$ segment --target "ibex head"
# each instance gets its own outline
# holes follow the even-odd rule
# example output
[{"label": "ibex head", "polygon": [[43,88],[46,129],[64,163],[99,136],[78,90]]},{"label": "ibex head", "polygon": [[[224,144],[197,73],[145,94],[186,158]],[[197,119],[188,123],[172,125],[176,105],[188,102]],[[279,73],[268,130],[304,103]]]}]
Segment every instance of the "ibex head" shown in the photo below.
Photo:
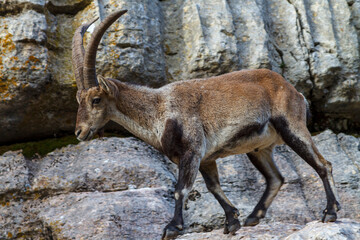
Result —
[{"label": "ibex head", "polygon": [[126,10],[122,10],[113,13],[106,18],[101,24],[96,27],[87,46],[86,51],[83,46],[83,36],[90,25],[98,19],[81,26],[75,31],[72,44],[72,61],[77,85],[78,89],[76,97],[79,104],[77,116],[75,134],[79,141],[90,140],[96,132],[102,135],[102,129],[106,123],[110,120],[108,114],[109,102],[112,97],[116,87],[113,82],[109,81],[101,76],[97,77],[95,65],[96,61],[96,54],[98,46],[103,35],[107,28],[121,16],[128,11]]}]

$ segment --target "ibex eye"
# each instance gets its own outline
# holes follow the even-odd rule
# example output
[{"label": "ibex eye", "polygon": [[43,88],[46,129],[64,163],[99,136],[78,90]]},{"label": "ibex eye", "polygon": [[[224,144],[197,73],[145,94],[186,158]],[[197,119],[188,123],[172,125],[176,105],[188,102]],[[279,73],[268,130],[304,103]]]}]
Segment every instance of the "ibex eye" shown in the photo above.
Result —
[{"label": "ibex eye", "polygon": [[92,104],[99,104],[101,99],[102,98],[94,98],[92,102]]}]

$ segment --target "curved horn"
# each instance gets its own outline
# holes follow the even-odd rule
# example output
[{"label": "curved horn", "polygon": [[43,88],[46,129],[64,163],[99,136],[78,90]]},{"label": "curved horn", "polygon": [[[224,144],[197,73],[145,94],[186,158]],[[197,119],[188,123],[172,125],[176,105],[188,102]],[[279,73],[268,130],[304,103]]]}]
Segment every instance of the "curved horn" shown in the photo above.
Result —
[{"label": "curved horn", "polygon": [[77,28],[74,34],[72,41],[72,60],[73,70],[75,74],[76,83],[79,90],[83,89],[84,88],[83,81],[84,81],[83,74],[83,67],[84,57],[85,51],[83,45],[83,37],[89,26],[95,22],[98,18],[96,18],[91,22],[84,24]]},{"label": "curved horn", "polygon": [[103,35],[107,29],[113,23],[121,16],[127,12],[127,10],[121,10],[116,12],[115,12],[106,17],[104,21],[99,24],[95,29],[87,46],[84,59],[84,67],[83,71],[84,79],[84,84],[85,88],[90,88],[98,85],[96,74],[96,66],[95,68],[96,61],[96,57],[97,49]]}]

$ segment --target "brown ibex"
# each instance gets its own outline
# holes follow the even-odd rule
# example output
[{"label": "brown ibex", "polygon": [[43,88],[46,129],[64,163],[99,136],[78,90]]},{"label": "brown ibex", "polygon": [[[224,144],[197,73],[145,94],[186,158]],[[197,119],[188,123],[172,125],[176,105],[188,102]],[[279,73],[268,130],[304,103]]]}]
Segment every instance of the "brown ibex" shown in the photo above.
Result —
[{"label": "brown ibex", "polygon": [[323,182],[327,199],[327,204],[322,221],[327,222],[335,221],[337,217],[336,212],[341,208],[335,197],[331,163],[325,160],[314,144],[306,125],[308,110],[307,103],[304,97],[280,75],[272,71],[264,69],[254,70],[243,70],[205,79],[197,79],[174,82],[158,89],[133,85],[96,75],[95,64],[98,45],[106,29],[118,18],[127,11],[123,10],[109,15],[94,31],[85,51],[83,45],[83,35],[91,23],[80,26],[76,31],[73,40],[73,62],[78,90],[77,95],[78,109],[75,134],[80,141],[89,140],[110,120],[117,122],[134,135],[151,145],[163,153],[180,168],[175,191],[175,212],[173,218],[164,230],[163,239],[173,238],[183,230],[183,203],[192,187],[199,169],[208,189],[218,201],[224,210],[226,217],[224,232],[234,234],[240,227],[238,211],[225,195],[220,186],[216,162],[217,158],[246,153],[250,160],[266,179],[266,190],[257,205],[245,221],[244,226],[253,226],[259,223],[259,219],[263,218],[271,203],[277,194],[284,181],[272,158],[274,146],[285,142],[317,172]]}]

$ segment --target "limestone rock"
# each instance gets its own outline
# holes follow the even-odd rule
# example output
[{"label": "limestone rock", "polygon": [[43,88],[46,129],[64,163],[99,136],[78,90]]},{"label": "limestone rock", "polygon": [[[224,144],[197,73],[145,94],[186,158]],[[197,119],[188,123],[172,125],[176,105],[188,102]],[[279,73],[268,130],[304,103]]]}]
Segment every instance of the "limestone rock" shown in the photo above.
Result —
[{"label": "limestone rock", "polygon": [[47,9],[53,14],[75,14],[84,8],[91,3],[91,0],[47,0]]},{"label": "limestone rock", "polygon": [[[71,39],[76,28],[98,16],[102,19],[115,9],[125,8],[130,10],[107,31],[99,47],[97,59],[98,74],[130,82],[156,87],[178,80],[213,76],[245,68],[269,68],[281,74],[311,101],[314,118],[314,130],[329,128],[338,131],[358,131],[360,124],[359,113],[360,109],[359,52],[360,23],[359,0],[314,0],[305,2],[292,0],[246,0],[242,1],[228,0],[205,1],[201,0],[132,1],[128,0],[115,1],[107,0],[97,1],[83,0],[67,1],[51,0],[5,0],[0,3],[0,114],[7,117],[0,119],[0,144],[52,136],[57,134],[73,132],[77,105],[75,98],[76,87],[71,65]],[[122,129],[113,125],[110,129]]]},{"label": "limestone rock", "polygon": [[20,152],[6,152],[0,159],[0,180],[2,184],[0,188],[0,239],[10,239],[23,237],[27,239],[67,239],[72,237],[90,239],[111,239],[121,236],[125,238],[156,239],[160,238],[163,228],[171,218],[173,210],[173,200],[171,190],[174,186],[175,178],[168,169],[168,165],[163,156],[141,141],[134,139],[105,138],[82,143],[74,146],[70,146],[57,150],[41,159],[25,159]]},{"label": "limestone rock", "polygon": [[0,183],[1,181],[0,190],[0,196],[11,193],[20,191],[21,192],[26,192],[29,187],[30,189],[29,180],[29,170],[27,166],[26,161],[20,150],[17,152],[8,152],[0,157]]},{"label": "limestone rock", "polygon": [[42,223],[38,217],[37,212],[39,205],[39,201],[35,200],[25,202],[22,200],[20,201],[9,201],[5,203],[1,203],[0,208],[0,239],[16,239],[22,237],[25,239],[49,239],[50,234],[49,234],[47,229],[43,227]]},{"label": "limestone rock", "polygon": [[77,239],[115,239],[119,238],[126,239],[160,239],[163,229],[172,216],[172,205],[163,197],[167,195],[167,190],[156,188],[151,189],[144,188],[137,190],[131,190],[122,192],[96,193],[74,193],[52,197],[43,202],[42,209],[40,210],[39,217],[46,227],[50,228],[52,233],[52,237],[56,239],[70,239],[75,237]]},{"label": "limestone rock", "polygon": [[194,233],[186,234],[177,238],[183,240],[199,240],[197,239],[206,240],[204,239],[218,240],[230,238],[234,240],[243,239],[247,240],[254,239],[272,240],[277,239],[295,240],[312,239],[334,240],[341,239],[358,239],[360,236],[360,222],[344,218],[345,219],[340,219],[334,223],[326,223],[326,224],[316,221],[310,222],[304,227],[300,225],[276,222],[267,224],[261,224],[254,227],[244,227],[239,230],[235,236],[227,236],[223,234],[221,230],[216,230],[204,233]]},{"label": "limestone rock", "polygon": [[285,238],[287,240],[293,240],[310,239],[308,240],[317,239],[329,240],[352,239],[360,239],[360,223],[349,219],[340,219],[334,223],[329,223],[325,224],[320,222],[313,222],[309,223],[302,229],[292,234]]},{"label": "limestone rock", "polygon": [[56,193],[99,191],[106,192],[149,187],[155,187],[172,186],[176,183],[174,175],[170,173],[165,164],[165,158],[146,144],[138,140],[131,138],[126,139],[114,138],[105,138],[101,140],[97,139],[90,142],[83,142],[73,146],[69,146],[55,151],[47,155],[35,168],[30,191],[37,192],[41,194]]},{"label": "limestone rock", "polygon": [[[176,171],[170,162],[147,144],[133,138],[104,138],[65,147],[38,159],[25,159],[20,152],[9,152],[0,157],[0,182],[5,184],[0,185],[0,239],[66,239],[74,237],[78,239],[113,239],[117,238],[134,239],[159,239],[163,228],[171,219],[174,208],[173,195]],[[322,234],[317,236],[335,236],[339,233],[345,233],[351,239],[357,239],[360,218],[359,161],[359,139],[351,136],[326,131],[314,137],[315,143],[325,158],[332,162],[334,177],[343,209],[338,212],[339,222],[328,224],[319,223],[322,211],[326,204],[323,187],[315,172],[302,160],[287,147],[283,146],[278,147],[274,155],[275,160],[285,179],[285,183],[268,211],[266,218],[261,221],[260,225],[252,228],[244,227],[240,229],[234,239],[278,239],[286,237],[290,239],[308,236],[317,231]],[[218,159],[218,164],[222,187],[227,195],[240,211],[240,221],[244,220],[259,200],[265,187],[265,181],[244,155]],[[222,232],[224,217],[223,210],[212,195],[208,193],[200,174],[185,206],[184,215],[186,234],[179,239],[224,239]],[[307,222],[307,227],[300,231]]]},{"label": "limestone rock", "polygon": [[121,9],[127,9],[128,11],[120,20],[109,29],[105,35],[97,55],[97,64],[98,74],[128,82],[136,83],[149,86],[158,87],[166,83],[164,54],[162,44],[163,40],[162,31],[162,15],[159,1],[144,1],[140,0],[132,1],[129,0],[117,1],[104,0],[99,7],[99,13],[101,18],[103,18],[112,12]]},{"label": "limestone rock", "polygon": [[242,227],[234,236],[224,235],[222,230],[214,230],[210,232],[193,233],[189,233],[179,237],[176,239],[183,240],[203,240],[207,239],[212,240],[220,240],[224,239],[241,240],[246,239],[244,240],[257,239],[268,240],[281,239],[299,230],[303,227],[302,225],[292,224],[286,223],[286,224],[278,222],[275,222],[267,224],[260,224],[254,227]]}]

